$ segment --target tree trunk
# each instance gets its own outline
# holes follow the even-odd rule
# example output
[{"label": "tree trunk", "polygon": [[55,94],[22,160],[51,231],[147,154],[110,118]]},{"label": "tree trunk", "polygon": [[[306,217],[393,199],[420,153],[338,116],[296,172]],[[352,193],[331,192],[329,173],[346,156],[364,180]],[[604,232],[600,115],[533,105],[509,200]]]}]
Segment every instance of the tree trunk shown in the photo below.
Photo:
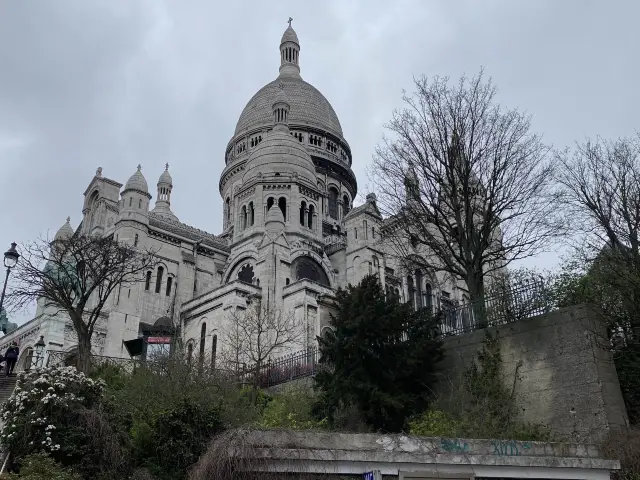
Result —
[{"label": "tree trunk", "polygon": [[76,368],[81,372],[87,375],[90,373],[91,351],[91,340],[90,336],[86,333],[82,333],[78,332],[78,351],[76,361]]},{"label": "tree trunk", "polygon": [[470,300],[472,311],[470,312],[473,316],[473,324],[478,328],[486,327],[488,323],[485,301],[485,297],[484,280],[482,275],[478,275],[474,272],[469,272],[467,275],[467,286],[469,290]]}]

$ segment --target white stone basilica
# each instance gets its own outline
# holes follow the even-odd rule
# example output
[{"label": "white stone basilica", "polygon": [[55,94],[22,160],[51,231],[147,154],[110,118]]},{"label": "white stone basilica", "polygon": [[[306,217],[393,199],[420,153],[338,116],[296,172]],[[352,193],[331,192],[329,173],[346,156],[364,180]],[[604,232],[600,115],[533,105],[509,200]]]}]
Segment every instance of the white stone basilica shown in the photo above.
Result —
[{"label": "white stone basilica", "polygon": [[[286,312],[291,312],[303,319],[306,330],[297,348],[312,346],[329,322],[329,307],[335,288],[357,283],[368,273],[378,274],[384,289],[418,306],[438,306],[443,302],[457,303],[465,297],[464,284],[441,274],[404,270],[381,244],[379,233],[385,221],[377,208],[375,195],[368,195],[365,204],[352,208],[358,185],[352,169],[352,155],[337,116],[329,101],[313,86],[302,79],[300,71],[300,42],[290,23],[281,39],[279,75],[253,95],[243,110],[224,154],[225,166],[218,184],[225,216],[222,233],[217,236],[182,223],[171,209],[173,182],[167,166],[158,179],[154,206],[148,185],[140,165],[125,185],[104,176],[100,167],[84,192],[83,219],[76,231],[82,234],[113,235],[116,240],[157,251],[162,261],[155,271],[147,273],[146,281],[129,289],[121,289],[106,308],[94,338],[94,354],[129,358],[124,342],[140,337],[145,327],[170,320],[180,329],[190,353],[209,355],[223,347],[217,339],[227,323],[230,310],[246,308],[248,296],[255,295]],[[34,319],[0,339],[0,351],[12,340],[20,342],[22,357],[18,367],[26,367],[32,346],[42,335],[48,350],[73,351],[75,334],[68,319],[51,315],[40,305]],[[71,235],[75,233],[68,220],[56,235]]]}]

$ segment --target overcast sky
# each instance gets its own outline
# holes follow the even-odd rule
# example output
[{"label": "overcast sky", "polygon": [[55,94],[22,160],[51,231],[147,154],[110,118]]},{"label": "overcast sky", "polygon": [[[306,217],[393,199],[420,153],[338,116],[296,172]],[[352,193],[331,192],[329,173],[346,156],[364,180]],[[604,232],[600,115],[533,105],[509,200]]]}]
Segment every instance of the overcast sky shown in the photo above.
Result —
[{"label": "overcast sky", "polygon": [[[82,194],[100,165],[105,176],[124,183],[140,163],[155,198],[155,182],[168,161],[174,182],[172,208],[182,221],[213,233],[221,232],[222,204],[217,188],[226,146],[243,106],[260,87],[278,76],[279,42],[290,15],[301,44],[301,76],[323,93],[335,108],[352,151],[361,194],[366,194],[366,168],[394,108],[401,106],[401,90],[412,88],[412,77],[421,74],[457,77],[475,74],[483,65],[499,89],[499,102],[532,113],[534,129],[557,148],[591,136],[614,137],[633,134],[640,126],[640,28],[640,1],[544,0],[527,1],[339,0],[313,2],[113,0],[4,0],[0,6],[0,249],[57,231],[69,214],[74,229],[81,219]],[[553,251],[527,263],[549,269],[558,261]]]}]

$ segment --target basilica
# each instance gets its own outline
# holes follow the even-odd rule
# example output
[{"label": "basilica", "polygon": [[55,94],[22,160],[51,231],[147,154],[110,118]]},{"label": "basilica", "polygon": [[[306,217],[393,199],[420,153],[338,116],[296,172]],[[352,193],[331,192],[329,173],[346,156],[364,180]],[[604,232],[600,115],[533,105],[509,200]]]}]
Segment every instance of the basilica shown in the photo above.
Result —
[{"label": "basilica", "polygon": [[[167,164],[152,190],[140,166],[124,184],[110,178],[99,167],[83,193],[82,220],[76,229],[67,221],[56,234],[60,236],[79,234],[113,236],[115,240],[156,251],[162,262],[140,284],[119,291],[105,309],[93,337],[94,355],[129,358],[128,344],[161,326],[176,327],[190,355],[214,356],[223,347],[221,334],[228,326],[230,313],[247,308],[248,299],[258,298],[281,311],[296,315],[303,326],[296,349],[310,348],[329,326],[331,302],[336,288],[358,283],[367,274],[377,274],[385,291],[419,307],[437,308],[443,303],[454,304],[465,300],[464,284],[444,274],[405,269],[389,251],[380,234],[388,220],[381,216],[374,193],[367,195],[364,204],[354,207],[358,183],[352,169],[353,156],[336,112],[327,99],[301,76],[301,44],[290,22],[279,44],[279,71],[274,73],[275,79],[258,90],[243,109],[221,159],[225,164],[219,180],[220,207],[224,212],[221,232],[213,234],[183,223],[171,208],[172,195],[189,195],[189,191],[174,184]],[[0,350],[11,341],[19,342],[24,359],[18,365],[25,367],[36,340],[44,340],[47,351],[73,352],[74,332],[69,320],[51,315],[40,305],[34,319],[0,339]]]}]

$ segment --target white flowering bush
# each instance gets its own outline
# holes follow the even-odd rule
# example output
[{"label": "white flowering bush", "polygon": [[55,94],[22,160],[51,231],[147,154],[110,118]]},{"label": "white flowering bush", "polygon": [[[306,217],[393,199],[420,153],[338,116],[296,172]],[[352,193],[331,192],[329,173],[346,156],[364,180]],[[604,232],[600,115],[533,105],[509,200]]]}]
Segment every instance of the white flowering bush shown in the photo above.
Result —
[{"label": "white flowering bush", "polygon": [[35,453],[46,453],[55,458],[68,460],[86,454],[83,450],[87,446],[86,431],[80,427],[77,420],[79,411],[92,408],[102,399],[104,384],[101,380],[94,380],[77,371],[75,367],[54,366],[30,371],[19,374],[14,392],[2,407],[0,437],[0,443],[11,451],[16,459]]}]

